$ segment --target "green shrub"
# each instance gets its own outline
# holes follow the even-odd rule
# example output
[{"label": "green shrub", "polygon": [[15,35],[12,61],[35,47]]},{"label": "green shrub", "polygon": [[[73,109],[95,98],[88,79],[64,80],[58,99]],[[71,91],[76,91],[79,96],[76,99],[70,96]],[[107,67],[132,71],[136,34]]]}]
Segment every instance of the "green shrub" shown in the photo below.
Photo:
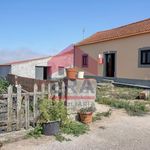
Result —
[{"label": "green shrub", "polygon": [[9,85],[9,82],[6,80],[2,78],[0,78],[0,94],[7,92],[7,89]]},{"label": "green shrub", "polygon": [[59,101],[47,99],[42,99],[44,100],[40,100],[39,107],[40,112],[40,116],[38,122],[41,123],[47,123],[45,122],[60,120],[62,125],[67,119],[67,108],[65,106],[63,101]]},{"label": "green shrub", "polygon": [[89,126],[86,125],[82,123],[75,121],[70,121],[65,124],[64,125],[61,129],[62,133],[69,134],[73,134],[71,135],[77,136],[81,135],[85,133],[89,130]]},{"label": "green shrub", "polygon": [[26,137],[32,137],[36,138],[41,137],[43,129],[42,131],[42,129],[41,125],[38,124],[35,128],[28,133]]},{"label": "green shrub", "polygon": [[41,126],[43,122],[44,123],[55,120],[60,120],[61,122],[61,127],[60,125],[61,131],[58,135],[55,136],[58,141],[67,141],[70,139],[66,139],[63,135],[62,137],[62,133],[69,134],[73,134],[74,136],[78,136],[85,133],[89,130],[89,127],[86,125],[76,121],[72,121],[67,118],[67,110],[63,102],[64,101],[55,101],[47,99],[43,99],[45,100],[41,100],[39,104],[40,116],[38,120],[38,126],[32,131],[27,135],[32,136],[36,138],[40,136],[42,134],[42,130]]}]

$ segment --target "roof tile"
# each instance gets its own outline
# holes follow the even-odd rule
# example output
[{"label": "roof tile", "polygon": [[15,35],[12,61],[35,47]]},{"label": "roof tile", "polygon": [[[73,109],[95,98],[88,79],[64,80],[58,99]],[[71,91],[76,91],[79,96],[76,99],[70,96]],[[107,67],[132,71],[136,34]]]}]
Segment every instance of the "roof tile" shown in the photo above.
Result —
[{"label": "roof tile", "polygon": [[116,28],[110,30],[102,31],[96,33],[89,37],[78,43],[77,44],[76,46],[80,46],[90,44],[112,40],[123,38],[136,35],[140,34],[149,33],[150,33],[150,18],[145,20],[144,20],[130,24]]}]

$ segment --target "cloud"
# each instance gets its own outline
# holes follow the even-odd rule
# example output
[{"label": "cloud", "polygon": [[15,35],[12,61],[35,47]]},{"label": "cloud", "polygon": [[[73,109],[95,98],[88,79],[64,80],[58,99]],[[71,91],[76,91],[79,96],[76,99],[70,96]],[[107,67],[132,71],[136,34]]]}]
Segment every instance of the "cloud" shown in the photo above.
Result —
[{"label": "cloud", "polygon": [[14,61],[29,59],[41,57],[46,56],[43,54],[37,53],[29,49],[13,50],[0,49],[0,64],[6,63]]}]

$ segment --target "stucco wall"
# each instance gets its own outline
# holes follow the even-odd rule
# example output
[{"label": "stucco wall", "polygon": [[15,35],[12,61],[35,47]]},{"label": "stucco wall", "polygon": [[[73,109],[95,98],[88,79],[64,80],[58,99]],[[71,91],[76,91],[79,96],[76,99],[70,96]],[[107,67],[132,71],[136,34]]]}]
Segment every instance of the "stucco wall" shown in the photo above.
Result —
[{"label": "stucco wall", "polygon": [[[75,65],[83,70],[86,70],[86,74],[103,76],[104,66],[105,65],[99,64],[97,63],[98,59],[98,54],[102,54],[105,52],[116,51],[116,77],[121,78],[137,79],[150,80],[150,68],[139,68],[138,65],[138,52],[139,48],[148,47],[150,47],[150,34],[144,34],[142,35],[134,36],[126,38],[115,40],[104,42],[98,43],[82,46],[77,47],[75,53]],[[89,54],[90,58],[91,59],[95,62],[94,65],[89,62],[88,68],[82,68],[81,63],[81,55],[79,55],[83,53],[85,53]],[[93,72],[90,68],[91,68],[94,67],[96,68],[97,72]],[[77,52],[80,51],[79,53]]]},{"label": "stucco wall", "polygon": [[13,64],[11,68],[11,73],[19,76],[31,78],[35,78],[35,67],[38,66],[47,66],[48,60],[52,58],[44,58],[46,59],[35,60],[23,63]]},{"label": "stucco wall", "polygon": [[0,77],[1,77],[5,78],[7,75],[7,74],[11,73],[11,66],[0,66]]},{"label": "stucco wall", "polygon": [[[63,53],[55,56],[53,56],[53,58],[49,60],[48,65],[50,68],[51,66],[51,78],[62,78],[66,76],[66,68],[74,66],[73,65],[73,59],[74,55],[73,54],[73,50],[71,50],[71,51],[67,53]],[[64,67],[64,74],[59,74],[59,67]]]}]

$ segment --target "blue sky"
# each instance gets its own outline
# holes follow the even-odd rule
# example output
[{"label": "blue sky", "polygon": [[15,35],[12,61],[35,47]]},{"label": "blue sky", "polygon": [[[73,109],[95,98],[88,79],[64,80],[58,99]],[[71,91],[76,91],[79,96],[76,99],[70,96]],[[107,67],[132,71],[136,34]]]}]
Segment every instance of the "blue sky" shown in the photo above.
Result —
[{"label": "blue sky", "polygon": [[52,55],[60,51],[64,48],[73,43],[79,42],[83,38],[82,31],[85,27],[85,38],[92,34],[98,31],[104,30],[123,25],[148,18],[150,17],[150,0],[123,0],[125,1],[117,0],[0,0],[0,59],[3,58],[0,62],[4,62],[9,61],[16,59],[25,59],[31,57],[35,57],[43,55]]}]

